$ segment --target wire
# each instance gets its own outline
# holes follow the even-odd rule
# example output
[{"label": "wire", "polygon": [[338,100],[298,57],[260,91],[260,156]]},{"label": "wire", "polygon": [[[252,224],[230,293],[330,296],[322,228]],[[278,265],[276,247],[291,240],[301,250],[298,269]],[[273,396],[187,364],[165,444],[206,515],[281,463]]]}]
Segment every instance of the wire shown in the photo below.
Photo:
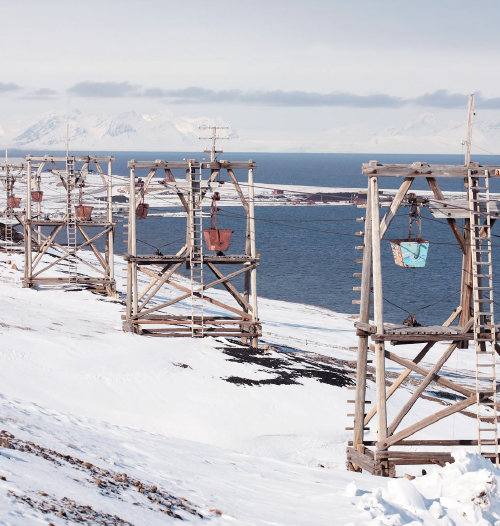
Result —
[{"label": "wire", "polygon": [[412,311],[408,311],[408,310],[403,308],[396,304],[386,298],[383,300],[398,308],[409,314],[410,316],[417,312],[433,306],[438,304],[447,299],[459,293],[461,291],[459,290],[458,290],[430,304],[424,306]]}]

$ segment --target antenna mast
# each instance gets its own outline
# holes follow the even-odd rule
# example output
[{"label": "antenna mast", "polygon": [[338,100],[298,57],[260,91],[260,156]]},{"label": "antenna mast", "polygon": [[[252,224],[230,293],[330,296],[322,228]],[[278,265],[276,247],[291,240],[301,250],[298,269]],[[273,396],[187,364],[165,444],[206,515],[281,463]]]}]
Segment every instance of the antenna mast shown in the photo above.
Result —
[{"label": "antenna mast", "polygon": [[229,129],[229,126],[205,125],[200,125],[197,127],[201,130],[211,130],[212,132],[211,136],[203,137],[199,135],[199,139],[204,140],[211,140],[211,150],[205,150],[203,153],[210,154],[210,158],[211,162],[215,161],[216,154],[224,153],[222,150],[216,150],[216,140],[221,139],[229,139],[229,137],[221,137],[217,134],[217,130],[222,129]]}]

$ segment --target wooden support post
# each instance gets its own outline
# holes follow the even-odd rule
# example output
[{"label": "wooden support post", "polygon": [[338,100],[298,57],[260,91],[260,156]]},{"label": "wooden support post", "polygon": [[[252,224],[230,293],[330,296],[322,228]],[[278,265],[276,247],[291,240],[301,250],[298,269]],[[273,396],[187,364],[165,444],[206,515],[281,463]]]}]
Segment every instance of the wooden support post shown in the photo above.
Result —
[{"label": "wooden support post", "polygon": [[[108,269],[108,278],[113,281],[115,280],[114,273],[114,227],[111,227],[106,237],[106,253]],[[107,220],[110,225],[113,221],[112,184],[112,163],[109,159],[108,164],[107,193]],[[107,287],[109,295],[116,295],[116,285]]]},{"label": "wooden support post", "polygon": [[[250,168],[248,172],[248,208],[247,212],[250,223],[250,254],[253,259],[257,257],[256,249],[255,226],[255,213],[254,190],[253,168]],[[258,319],[257,292],[257,271],[255,266],[251,271],[251,293],[252,315],[252,321],[257,323]],[[258,337],[254,335],[251,339],[251,343],[252,347],[257,348],[258,346]],[[251,164],[254,161],[250,160]]]},{"label": "wooden support post", "polygon": [[[465,221],[464,233],[465,245],[466,249],[462,259],[462,269],[461,286],[460,303],[462,310],[459,323],[462,327],[470,320],[471,316],[472,286],[473,286],[472,265],[472,256],[470,218]],[[460,348],[468,348],[468,342],[463,342],[460,346]],[[467,200],[471,200],[470,191],[467,187]]]},{"label": "wooden support post", "polygon": [[[357,363],[356,388],[356,394],[354,424],[353,447],[358,450],[363,451],[365,403],[366,393],[367,355],[369,345],[368,336],[360,336],[358,340]],[[367,203],[365,225],[363,262],[362,271],[360,309],[360,321],[364,323],[369,323],[371,293],[372,271],[372,199],[371,194],[372,186],[368,184],[367,195]]]},{"label": "wooden support post", "polygon": [[[384,334],[383,315],[383,296],[382,283],[380,221],[379,216],[379,202],[378,177],[371,177],[369,180],[371,194],[372,208],[371,212],[372,220],[372,236],[373,282],[374,320],[378,334]],[[376,341],[375,345],[376,389],[378,426],[378,438],[379,442],[385,440],[387,436],[387,423],[386,404],[385,381],[385,350],[383,341]]]},{"label": "wooden support post", "polygon": [[28,160],[27,167],[27,195],[26,218],[24,229],[25,258],[24,281],[29,286],[32,275],[32,230],[31,221],[32,217],[31,213],[32,199],[32,191],[31,168],[31,160]]}]

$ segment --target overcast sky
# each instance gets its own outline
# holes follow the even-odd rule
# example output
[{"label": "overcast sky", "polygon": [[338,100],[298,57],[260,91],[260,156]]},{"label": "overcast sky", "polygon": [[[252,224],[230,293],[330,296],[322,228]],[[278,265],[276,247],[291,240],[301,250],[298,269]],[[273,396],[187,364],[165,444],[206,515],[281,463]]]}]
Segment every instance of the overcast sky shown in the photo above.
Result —
[{"label": "overcast sky", "polygon": [[0,91],[0,124],[4,129],[12,119],[31,114],[35,119],[48,111],[78,109],[84,111],[116,113],[130,109],[149,114],[167,108],[182,116],[221,116],[238,129],[270,131],[320,131],[360,123],[378,127],[402,123],[425,111],[465,121],[468,93],[476,93],[477,113],[500,121],[500,94],[499,39],[500,3],[496,0],[418,0],[246,0],[0,0],[2,36]]}]

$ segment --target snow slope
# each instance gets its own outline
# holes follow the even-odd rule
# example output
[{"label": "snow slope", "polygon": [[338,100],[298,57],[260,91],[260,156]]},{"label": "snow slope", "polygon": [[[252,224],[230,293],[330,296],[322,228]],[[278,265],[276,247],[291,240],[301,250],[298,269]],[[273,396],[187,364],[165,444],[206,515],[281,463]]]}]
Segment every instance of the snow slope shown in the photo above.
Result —
[{"label": "snow slope", "polygon": [[[349,316],[316,307],[262,299],[259,303],[265,341],[277,349],[254,353],[222,339],[173,339],[149,338],[121,332],[121,302],[85,291],[24,289],[19,286],[24,256],[0,254],[0,524],[66,524],[71,523],[151,525],[177,522],[176,514],[192,524],[209,521],[220,524],[252,525],[411,524],[494,524],[499,508],[498,471],[480,459],[457,451],[459,462],[446,468],[430,468],[427,477],[389,481],[345,470],[345,446],[351,435],[346,430],[348,406],[349,361],[354,359],[355,334]],[[475,420],[457,414],[453,427],[437,424],[421,435],[449,437],[475,433]],[[416,404],[416,415],[436,411],[437,403],[425,399]],[[191,308],[186,302],[175,309],[181,314]],[[124,264],[117,260],[117,276],[123,276]],[[64,276],[64,268],[52,268],[54,275]],[[465,356],[459,366],[470,367]],[[291,348],[308,352],[284,353]],[[398,394],[403,401],[411,392]],[[215,291],[226,300],[225,291]],[[370,383],[368,399],[374,394]],[[124,290],[121,277],[117,288]]]}]

